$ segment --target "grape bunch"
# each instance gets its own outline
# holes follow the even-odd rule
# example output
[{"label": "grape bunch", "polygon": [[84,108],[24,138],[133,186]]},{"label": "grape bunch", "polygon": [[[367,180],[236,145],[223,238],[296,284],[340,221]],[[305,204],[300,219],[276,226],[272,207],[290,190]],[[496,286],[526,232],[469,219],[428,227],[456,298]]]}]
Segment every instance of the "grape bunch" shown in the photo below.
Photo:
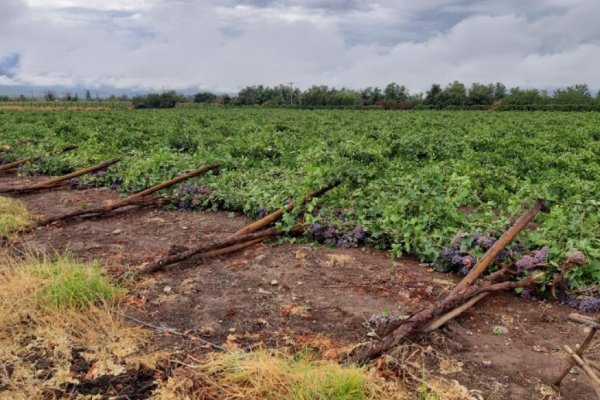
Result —
[{"label": "grape bunch", "polygon": [[545,246],[541,248],[533,251],[529,254],[523,256],[516,261],[515,265],[518,271],[529,270],[545,265],[546,263],[549,252],[549,247]]},{"label": "grape bunch", "polygon": [[365,231],[363,227],[359,225],[352,229],[345,232],[341,232],[332,225],[330,224],[325,225],[316,222],[309,225],[307,230],[310,235],[318,241],[322,242],[341,248],[350,248],[364,241],[365,237]]}]

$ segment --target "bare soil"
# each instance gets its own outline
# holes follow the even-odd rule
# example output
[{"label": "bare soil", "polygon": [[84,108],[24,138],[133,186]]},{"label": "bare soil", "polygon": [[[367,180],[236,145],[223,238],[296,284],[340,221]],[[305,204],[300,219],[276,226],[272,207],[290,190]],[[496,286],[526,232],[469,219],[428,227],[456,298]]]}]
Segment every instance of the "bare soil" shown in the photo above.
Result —
[{"label": "bare soil", "polygon": [[[385,313],[409,313],[430,304],[446,294],[459,279],[455,276],[437,273],[408,256],[392,261],[385,252],[369,248],[333,249],[303,242],[295,244],[259,244],[234,254],[208,260],[192,259],[159,273],[123,281],[129,288],[128,314],[158,326],[166,326],[220,345],[238,346],[299,347],[323,343],[332,350],[367,340],[365,322],[371,315]],[[525,300],[508,293],[492,294],[438,333],[416,339],[463,363],[463,370],[447,376],[472,389],[480,389],[485,399],[549,399],[542,384],[548,385],[563,365],[565,355],[561,348],[565,344],[575,347],[585,335],[580,326],[567,322],[567,315],[573,310],[557,303]],[[84,260],[100,260],[114,276],[125,277],[173,245],[188,246],[225,237],[251,221],[246,217],[224,212],[199,212],[144,209],[123,213],[116,217],[58,223],[21,236],[13,246],[36,253],[68,252]],[[116,192],[101,189],[71,190],[66,188],[18,197],[31,212],[46,216],[57,215],[82,208],[96,206],[119,197]],[[192,355],[209,351],[208,347],[181,337],[164,334],[156,334],[156,346],[175,353]],[[585,375],[579,372],[566,376],[561,391],[563,399],[594,399],[594,394]],[[0,176],[0,188],[41,179],[8,175]],[[508,334],[495,335],[492,328],[497,325],[508,328]],[[143,380],[142,389],[150,387]]]}]

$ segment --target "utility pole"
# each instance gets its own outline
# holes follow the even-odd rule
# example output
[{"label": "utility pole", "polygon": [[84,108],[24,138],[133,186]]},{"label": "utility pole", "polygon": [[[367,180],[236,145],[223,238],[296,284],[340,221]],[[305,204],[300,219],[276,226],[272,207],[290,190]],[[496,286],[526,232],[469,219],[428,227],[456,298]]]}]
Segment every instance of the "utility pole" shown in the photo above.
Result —
[{"label": "utility pole", "polygon": [[290,95],[290,105],[293,105],[293,94],[294,96],[293,86],[294,82],[290,82],[287,84],[289,84],[291,92]]}]

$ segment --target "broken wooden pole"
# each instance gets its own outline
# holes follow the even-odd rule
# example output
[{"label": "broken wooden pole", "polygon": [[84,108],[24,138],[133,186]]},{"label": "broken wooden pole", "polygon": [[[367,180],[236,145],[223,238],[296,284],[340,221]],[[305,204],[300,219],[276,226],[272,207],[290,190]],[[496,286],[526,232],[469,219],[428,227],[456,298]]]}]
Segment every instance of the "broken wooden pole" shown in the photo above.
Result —
[{"label": "broken wooden pole", "polygon": [[28,187],[22,189],[33,190],[46,189],[51,187],[61,182],[67,181],[74,178],[88,174],[105,169],[114,164],[120,161],[120,158],[114,158],[114,159],[102,162],[93,166],[81,169],[68,174],[64,175],[41,182]]},{"label": "broken wooden pole", "polygon": [[[0,172],[7,171],[18,167],[30,161],[32,161],[37,160],[41,158],[40,156],[35,156],[37,157],[31,157],[24,159],[19,160],[9,163],[0,165]],[[68,152],[77,149],[79,146],[75,144],[71,145],[69,145],[62,149],[62,152]]]},{"label": "broken wooden pole", "polygon": [[485,292],[473,297],[463,304],[457,307],[453,310],[439,317],[425,326],[421,331],[427,333],[436,330],[452,319],[456,318],[456,317],[476,304],[476,303],[490,294],[490,292]]},{"label": "broken wooden pole", "polygon": [[567,345],[565,345],[564,348],[566,352],[570,355],[570,359],[572,360],[583,369],[591,380],[592,381],[592,385],[599,399],[600,399],[600,379],[595,373],[587,362],[581,358],[581,356],[574,351]]},{"label": "broken wooden pole", "polygon": [[13,194],[23,194],[45,189],[49,189],[56,186],[59,183],[64,182],[77,177],[97,171],[104,169],[120,161],[120,158],[117,158],[89,167],[61,176],[53,178],[28,186],[13,188],[0,189],[0,193]]},{"label": "broken wooden pole", "polygon": [[543,207],[543,202],[540,200],[536,200],[533,207],[528,211],[520,216],[516,221],[486,252],[471,271],[461,280],[451,292],[450,295],[457,293],[465,289],[471,285],[484,273],[487,268],[495,259],[498,255],[527,225],[532,219]]},{"label": "broken wooden pole", "polygon": [[370,344],[367,348],[360,351],[355,357],[359,363],[363,363],[382,354],[399,343],[405,338],[412,334],[419,332],[427,322],[453,308],[457,307],[469,299],[482,293],[526,287],[539,282],[540,276],[537,274],[528,277],[521,281],[507,281],[498,283],[483,285],[474,285],[468,286],[463,292],[452,294],[441,300],[413,314],[407,319],[393,324],[390,328],[391,332],[385,335],[380,342]]},{"label": "broken wooden pole", "polygon": [[[198,176],[220,167],[217,163],[212,165],[195,170],[162,183],[145,190],[109,204],[92,210],[80,210],[58,216],[46,218],[38,222],[36,226],[43,226],[57,221],[70,219],[80,217],[87,214],[106,215],[115,210],[131,205],[137,205],[136,202],[141,201],[153,201],[150,195],[160,190],[167,188],[192,177]],[[148,198],[151,200],[143,200]],[[167,202],[171,202],[170,198]]]},{"label": "broken wooden pole", "polygon": [[297,224],[288,232],[272,227],[264,230],[235,237],[229,237],[225,240],[217,241],[212,243],[199,245],[176,254],[163,256],[158,260],[147,265],[142,269],[141,273],[146,274],[156,272],[169,265],[180,262],[197,254],[203,253],[209,256],[215,256],[232,252],[249,246],[248,242],[258,243],[269,238],[282,235],[291,232],[296,233],[302,230],[301,225]]},{"label": "broken wooden pole", "polygon": [[244,242],[231,246],[216,250],[206,252],[202,254],[202,258],[204,259],[232,253],[251,246],[263,241],[267,238],[259,238],[255,239],[245,242]]},{"label": "broken wooden pole", "polygon": [[35,158],[26,158],[28,159],[23,159],[19,160],[9,163],[0,165],[0,172],[7,171],[18,167],[34,159]]},{"label": "broken wooden pole", "polygon": [[[285,210],[290,211],[294,209],[294,202],[290,201],[283,209],[279,209],[260,219],[242,228],[234,233],[231,237],[236,237],[255,232],[281,218]],[[337,179],[330,182],[322,188],[307,195],[303,198],[301,205],[307,204],[310,200],[321,196],[342,183],[342,179]]]},{"label": "broken wooden pole", "polygon": [[160,207],[174,202],[174,199],[162,197],[143,197],[145,198],[135,199],[128,203],[117,208],[110,206],[103,206],[95,208],[85,209],[79,210],[66,214],[50,217],[37,221],[34,226],[39,227],[45,226],[55,222],[78,218],[84,219],[91,218],[96,218],[109,215],[113,212],[128,206],[139,207],[144,207],[155,206]]},{"label": "broken wooden pole", "polygon": [[[577,348],[576,353],[578,356],[582,356],[584,352],[590,344],[595,335],[599,328],[592,327],[588,333],[579,347]],[[570,371],[574,364],[572,356],[565,364],[557,377],[553,382],[554,386],[559,386],[564,378]],[[595,322],[600,323],[600,315],[596,317]]]},{"label": "broken wooden pole", "polygon": [[573,322],[579,323],[589,327],[600,328],[600,323],[596,322],[593,318],[575,313],[570,313],[568,316],[568,320],[572,321]]},{"label": "broken wooden pole", "polygon": [[220,168],[220,164],[213,164],[208,166],[200,168],[176,177],[168,181],[159,184],[145,190],[132,195],[127,197],[112,204],[112,206],[117,208],[127,204],[133,200],[150,195],[158,191],[172,186],[176,184],[186,180],[206,173],[213,170]]}]

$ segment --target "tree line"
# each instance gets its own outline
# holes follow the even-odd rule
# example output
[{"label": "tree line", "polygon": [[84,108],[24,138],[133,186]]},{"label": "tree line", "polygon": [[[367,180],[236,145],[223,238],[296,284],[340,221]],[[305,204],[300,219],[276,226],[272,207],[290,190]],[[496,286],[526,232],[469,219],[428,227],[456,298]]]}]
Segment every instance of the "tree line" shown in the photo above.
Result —
[{"label": "tree line", "polygon": [[[296,108],[369,108],[392,109],[494,109],[517,110],[600,110],[600,92],[593,96],[587,84],[579,84],[557,89],[551,92],[539,89],[514,87],[509,89],[500,82],[487,84],[473,83],[468,87],[457,80],[443,87],[439,84],[432,84],[428,91],[412,93],[404,86],[394,82],[387,85],[382,89],[378,87],[369,87],[362,89],[335,88],[324,85],[316,85],[304,90],[287,85],[280,85],[272,87],[261,85],[248,86],[240,90],[237,95],[219,94],[203,91],[191,96],[187,96],[171,91],[141,95],[130,98],[126,96],[109,96],[106,100],[131,101],[134,108],[172,108],[182,103],[195,103],[200,105],[285,107]],[[49,90],[44,97],[46,101],[62,100],[67,101],[80,101],[79,96],[68,93],[61,100]],[[99,100],[98,96],[94,99],[88,89],[85,94],[85,100]],[[0,97],[0,100],[10,100],[6,98]]]}]

